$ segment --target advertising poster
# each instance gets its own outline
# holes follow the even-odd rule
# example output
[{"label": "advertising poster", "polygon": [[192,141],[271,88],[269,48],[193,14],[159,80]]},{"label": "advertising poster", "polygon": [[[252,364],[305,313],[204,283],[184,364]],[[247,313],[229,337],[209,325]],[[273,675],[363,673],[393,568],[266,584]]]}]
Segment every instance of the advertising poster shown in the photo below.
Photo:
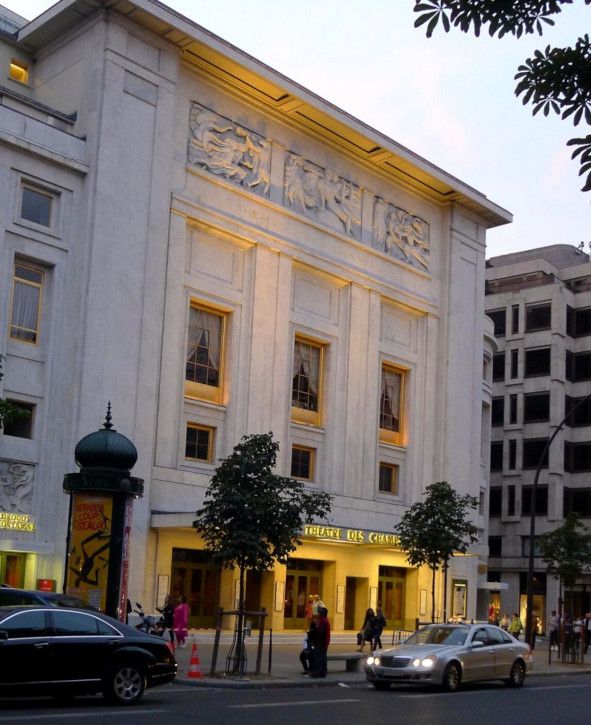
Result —
[{"label": "advertising poster", "polygon": [[105,611],[111,537],[112,509],[112,497],[77,492],[73,497],[70,536],[70,547],[68,555],[67,592],[78,596],[91,605]]}]

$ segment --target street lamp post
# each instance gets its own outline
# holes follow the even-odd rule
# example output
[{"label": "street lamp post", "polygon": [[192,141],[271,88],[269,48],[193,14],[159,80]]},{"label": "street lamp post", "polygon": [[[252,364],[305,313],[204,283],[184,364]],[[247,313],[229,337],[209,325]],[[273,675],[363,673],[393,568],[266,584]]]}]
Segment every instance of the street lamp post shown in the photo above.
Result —
[{"label": "street lamp post", "polygon": [[549,449],[551,444],[570,416],[581,406],[587,401],[591,399],[591,392],[579,401],[565,416],[547,441],[540,456],[536,470],[532,487],[530,510],[530,525],[528,569],[526,596],[526,625],[525,640],[531,647],[532,639],[533,590],[534,568],[535,532],[536,500],[538,481],[545,457]]}]

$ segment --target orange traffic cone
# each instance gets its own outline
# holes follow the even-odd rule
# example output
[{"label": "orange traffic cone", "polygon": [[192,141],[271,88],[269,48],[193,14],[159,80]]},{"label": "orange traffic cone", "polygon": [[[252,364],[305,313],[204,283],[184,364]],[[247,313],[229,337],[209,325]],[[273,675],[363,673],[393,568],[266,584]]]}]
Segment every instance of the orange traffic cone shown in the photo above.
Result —
[{"label": "orange traffic cone", "polygon": [[190,661],[188,671],[188,678],[203,679],[204,676],[200,668],[200,663],[197,648],[197,644],[193,643]]}]

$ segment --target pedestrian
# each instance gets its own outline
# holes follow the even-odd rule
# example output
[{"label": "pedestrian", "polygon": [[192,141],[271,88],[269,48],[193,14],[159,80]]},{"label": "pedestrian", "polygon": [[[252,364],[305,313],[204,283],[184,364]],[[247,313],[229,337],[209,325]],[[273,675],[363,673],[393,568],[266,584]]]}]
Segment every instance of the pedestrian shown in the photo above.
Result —
[{"label": "pedestrian", "polygon": [[500,626],[504,631],[508,631],[510,620],[508,613],[504,613],[500,621]]},{"label": "pedestrian", "polygon": [[171,595],[169,594],[165,596],[164,606],[161,608],[156,608],[162,615],[164,621],[164,625],[169,634],[171,643],[174,643],[174,617],[175,607]]},{"label": "pedestrian", "polygon": [[177,647],[181,648],[186,646],[186,638],[188,634],[188,619],[189,609],[186,598],[185,596],[181,596],[179,604],[174,608],[173,623],[174,630],[177,642]]},{"label": "pedestrian", "polygon": [[559,620],[556,610],[552,610],[551,615],[548,621],[549,644],[551,649],[558,649]]},{"label": "pedestrian", "polygon": [[588,650],[591,642],[591,610],[585,614],[585,647],[584,652],[586,655]]},{"label": "pedestrian", "polygon": [[331,630],[328,618],[328,611],[326,607],[320,607],[319,612],[313,646],[313,666],[310,675],[312,677],[324,678],[327,674],[327,652],[330,641],[330,634]]},{"label": "pedestrian", "polygon": [[301,662],[303,667],[303,674],[308,674],[313,668],[314,647],[314,643],[316,636],[317,624],[315,620],[311,620],[309,627],[303,642],[303,648],[299,656]]},{"label": "pedestrian", "polygon": [[313,594],[312,611],[312,617],[318,617],[320,613],[320,609],[325,607],[325,605],[318,594]]},{"label": "pedestrian", "polygon": [[374,640],[373,643],[373,650],[382,649],[381,635],[387,623],[382,608],[378,605],[376,612],[373,635]]},{"label": "pedestrian", "polygon": [[531,636],[530,649],[533,651],[535,648],[536,639],[539,621],[539,620],[535,612],[533,611],[531,621]]},{"label": "pedestrian", "polygon": [[305,613],[306,619],[306,626],[308,630],[313,619],[313,611],[314,595],[309,595],[307,600]]},{"label": "pedestrian", "polygon": [[523,625],[519,616],[518,613],[514,613],[509,626],[509,632],[518,640],[521,632],[523,628]]},{"label": "pedestrian", "polygon": [[361,643],[358,649],[359,652],[363,651],[366,642],[369,642],[371,651],[373,642],[375,623],[375,612],[371,607],[366,610],[365,618],[360,631],[361,635]]}]

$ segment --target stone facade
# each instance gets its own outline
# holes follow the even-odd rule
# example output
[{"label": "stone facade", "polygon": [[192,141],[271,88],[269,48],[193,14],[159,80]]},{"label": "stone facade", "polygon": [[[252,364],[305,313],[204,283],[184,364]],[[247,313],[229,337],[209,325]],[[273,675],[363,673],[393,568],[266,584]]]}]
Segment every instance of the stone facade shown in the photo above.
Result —
[{"label": "stone facade", "polygon": [[[127,4],[125,13],[73,0],[60,6],[59,17],[46,15],[5,37],[0,62],[17,56],[29,75],[26,83],[12,79],[1,92],[0,139],[3,149],[0,183],[4,191],[0,319],[6,363],[3,395],[35,406],[30,437],[0,435],[0,460],[32,470],[24,500],[36,527],[33,532],[10,531],[0,542],[0,550],[22,574],[20,583],[31,587],[39,577],[62,581],[68,501],[60,489],[64,473],[75,469],[72,454],[76,441],[98,427],[110,399],[115,427],[135,442],[140,456],[133,473],[146,481],[146,494],[134,507],[130,590],[150,609],[170,590],[190,596],[193,624],[210,625],[214,606],[234,607],[236,573],[214,571],[191,524],[216,464],[244,434],[271,430],[280,444],[279,471],[288,475],[294,471],[294,451],[309,457],[308,484],[334,494],[330,541],[310,528],[288,566],[249,580],[251,604],[269,609],[273,628],[300,626],[302,597],[318,588],[338,629],[356,628],[366,607],[388,599],[392,625],[406,626],[429,614],[423,604],[430,573],[411,569],[389,538],[398,519],[432,481],[449,479],[460,493],[483,494],[487,480],[480,453],[483,400],[489,394],[482,376],[485,229],[510,221],[510,215],[476,191],[157,3]],[[33,345],[15,335],[12,290],[16,283],[15,263],[42,274],[39,330]],[[482,545],[452,562],[448,586],[469,617],[475,616]],[[306,411],[294,398],[294,358],[311,348],[319,358],[314,404]],[[384,395],[384,370],[397,381],[396,435],[380,430],[380,408]],[[209,342],[207,365],[215,372],[216,385],[199,382],[199,347],[213,332],[202,319],[213,320],[222,332],[215,350]],[[51,198],[50,223],[31,222],[23,201],[24,188]],[[390,490],[380,489],[380,469],[398,476]],[[475,518],[484,532],[486,519],[483,510]],[[11,510],[18,510],[17,493],[10,493]]]}]

